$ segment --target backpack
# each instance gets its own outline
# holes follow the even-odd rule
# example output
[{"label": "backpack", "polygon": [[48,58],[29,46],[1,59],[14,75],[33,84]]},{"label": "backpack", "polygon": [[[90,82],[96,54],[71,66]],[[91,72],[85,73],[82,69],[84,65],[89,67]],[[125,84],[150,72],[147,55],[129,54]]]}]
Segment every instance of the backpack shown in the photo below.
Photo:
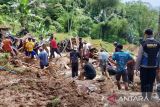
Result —
[{"label": "backpack", "polygon": [[153,68],[157,67],[159,62],[158,59],[159,52],[160,48],[160,43],[154,39],[148,39],[142,42],[143,52],[142,56],[141,65],[143,67],[148,67]]}]

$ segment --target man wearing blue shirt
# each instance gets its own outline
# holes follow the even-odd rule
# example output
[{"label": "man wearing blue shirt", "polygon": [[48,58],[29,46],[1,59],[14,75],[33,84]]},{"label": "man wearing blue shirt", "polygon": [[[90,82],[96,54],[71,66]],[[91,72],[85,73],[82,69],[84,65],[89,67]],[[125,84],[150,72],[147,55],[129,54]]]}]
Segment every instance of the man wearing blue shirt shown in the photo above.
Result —
[{"label": "man wearing blue shirt", "polygon": [[39,52],[38,57],[40,60],[40,68],[43,69],[45,68],[43,67],[47,67],[49,65],[48,60],[48,56],[47,52],[45,52],[43,48],[38,49],[40,50],[40,54]]},{"label": "man wearing blue shirt", "polygon": [[117,73],[116,77],[118,89],[120,90],[121,88],[120,81],[122,75],[122,77],[123,81],[125,85],[125,90],[128,90],[128,86],[127,82],[128,80],[126,68],[127,63],[132,60],[132,59],[131,55],[127,52],[122,51],[123,47],[120,43],[118,46],[117,44],[117,52],[114,53],[112,57],[112,59],[116,62],[114,62],[116,65],[117,69]]}]

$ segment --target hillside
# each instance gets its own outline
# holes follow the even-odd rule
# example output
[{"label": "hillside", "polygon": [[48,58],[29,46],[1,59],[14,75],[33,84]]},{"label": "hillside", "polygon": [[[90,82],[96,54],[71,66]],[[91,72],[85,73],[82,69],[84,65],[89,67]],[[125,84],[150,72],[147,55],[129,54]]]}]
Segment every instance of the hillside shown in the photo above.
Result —
[{"label": "hillside", "polygon": [[[111,53],[114,52],[115,48],[113,45],[113,42],[109,42],[103,41],[100,39],[92,39],[89,37],[84,37],[83,40],[87,42],[92,44],[93,46],[94,47],[98,49],[104,48],[106,50]],[[124,45],[124,50],[127,51],[128,51],[132,54],[137,55],[138,51],[138,46],[136,45],[127,43],[127,44]],[[61,41],[67,39],[69,39],[74,36],[69,36],[69,34],[63,33],[56,33],[55,36],[57,39],[57,41]]]},{"label": "hillside", "polygon": [[[145,75],[144,80],[140,79],[140,75],[135,68],[135,63],[133,60],[128,62],[127,61],[127,66],[123,66],[126,62],[123,55],[119,57],[119,55],[115,56],[116,61],[109,60],[116,49],[113,44],[115,41],[123,45],[123,50],[131,53],[134,59],[136,59],[138,52],[140,40],[143,38],[145,29],[150,28],[147,35],[152,35],[152,30],[156,37],[160,23],[159,11],[155,8],[151,8],[149,4],[140,0],[136,0],[125,3],[120,0],[0,0],[0,80],[0,107],[160,107],[160,100],[157,93],[157,85],[155,82],[153,89],[153,94],[151,100],[145,99],[142,98],[141,85],[144,85],[145,90],[149,90],[153,85],[149,79],[156,76]],[[78,49],[77,36],[82,38],[84,42],[92,44],[91,50],[89,44],[85,45],[83,49]],[[103,60],[99,60],[99,49],[104,48],[110,55],[108,61],[108,55],[103,52],[101,56]],[[123,78],[122,81],[117,80],[117,75],[120,71],[123,74],[119,76],[126,76],[126,82]],[[71,53],[73,49],[79,51],[79,54],[75,51],[72,57]],[[88,75],[94,77],[89,81]],[[109,77],[104,74],[109,72]],[[121,89],[118,85],[119,81],[121,85]],[[68,39],[73,37],[73,41]],[[118,67],[122,68],[122,70],[118,70]],[[151,74],[156,74],[155,72]]]}]

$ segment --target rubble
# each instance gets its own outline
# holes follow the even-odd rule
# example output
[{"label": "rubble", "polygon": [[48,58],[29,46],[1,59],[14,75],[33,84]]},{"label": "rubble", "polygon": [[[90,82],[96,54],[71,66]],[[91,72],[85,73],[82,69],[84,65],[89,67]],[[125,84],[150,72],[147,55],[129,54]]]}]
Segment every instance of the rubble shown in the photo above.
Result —
[{"label": "rubble", "polygon": [[[53,59],[50,63],[49,67],[46,67],[43,71],[39,67],[39,61],[25,57],[21,54],[19,54],[16,59],[11,59],[6,57],[2,60],[6,60],[7,64],[1,63],[0,64],[2,66],[6,65],[7,71],[13,71],[16,73],[7,72],[2,69],[0,73],[0,98],[1,98],[0,102],[0,106],[11,107],[119,107],[127,107],[131,105],[134,107],[141,107],[143,103],[133,103],[127,102],[121,103],[117,105],[110,105],[110,104],[107,98],[115,93],[118,95],[129,95],[130,91],[127,92],[123,90],[121,91],[118,90],[117,87],[112,79],[107,79],[103,76],[99,76],[102,74],[98,71],[97,72],[98,75],[95,80],[77,80],[71,78],[71,70],[67,69],[66,64],[69,68],[70,61],[67,54],[62,57]],[[136,84],[133,85],[133,89],[130,90],[138,92],[140,89],[139,80],[136,76]],[[147,104],[152,107],[159,107],[158,103],[151,103]],[[90,60],[94,62],[96,60]]]},{"label": "rubble", "polygon": [[[81,104],[81,107],[91,107],[89,106],[96,107],[102,107],[102,105],[97,98],[94,98],[94,97],[87,94],[85,96],[78,94],[78,86],[74,83],[72,79],[68,78],[65,78],[65,76],[60,74],[60,72],[62,72],[57,64],[54,64],[54,60],[51,65],[43,70],[40,69],[34,66],[38,66],[38,61],[34,61],[29,59],[26,60],[30,60],[33,64],[31,68],[26,65],[30,63],[28,63],[24,64],[25,57],[21,56],[18,56],[18,59],[15,61],[11,60],[12,63],[6,66],[9,69],[14,69],[16,73],[16,74],[11,73],[9,72],[1,71],[0,74],[0,82],[1,80],[0,87],[0,98],[1,98],[0,102],[1,106],[11,107],[12,106],[16,107],[25,106],[23,107],[34,106],[43,107],[48,106],[52,106],[65,107],[63,106],[72,107],[79,107]],[[90,92],[93,92],[95,89],[95,85],[90,85],[89,88]],[[13,65],[17,65],[17,63],[21,66],[15,66]],[[63,73],[64,71],[66,69],[63,69]],[[19,57],[21,57],[21,61],[20,59]]]}]

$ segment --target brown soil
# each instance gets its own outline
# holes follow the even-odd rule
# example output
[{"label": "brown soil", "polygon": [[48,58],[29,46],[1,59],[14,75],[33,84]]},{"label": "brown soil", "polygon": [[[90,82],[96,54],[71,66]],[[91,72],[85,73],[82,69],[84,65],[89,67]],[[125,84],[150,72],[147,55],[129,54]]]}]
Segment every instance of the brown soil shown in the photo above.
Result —
[{"label": "brown soil", "polygon": [[[32,59],[26,58],[21,54],[16,58],[20,61],[15,61],[18,62],[23,62],[28,63],[28,66],[22,64],[20,67],[23,65],[26,68],[20,72],[12,73],[5,71],[1,71],[0,74],[0,107],[54,107],[111,107],[111,105],[107,106],[103,105],[108,104],[107,97],[108,95],[112,95],[114,91],[115,92],[119,92],[116,87],[112,80],[106,80],[103,82],[97,82],[96,80],[88,81],[80,81],[71,79],[70,77],[68,78],[61,74],[61,72],[65,72],[65,69],[61,70],[60,66],[57,66],[61,63],[65,63],[64,62],[63,58],[58,59],[53,59],[49,67],[43,70],[39,69],[39,61]],[[127,107],[132,103],[126,103],[124,104],[120,104],[119,107]],[[132,107],[141,107],[136,103],[134,103]],[[65,59],[67,64],[68,60],[69,59],[64,58]],[[125,92],[126,95],[130,92]],[[119,105],[114,105],[114,107],[116,107]],[[93,90],[91,89],[94,88]]]},{"label": "brown soil", "polygon": [[[68,78],[64,78],[63,76],[58,73],[59,68],[55,65],[51,65],[51,66],[47,68],[43,71],[35,67],[32,67],[31,70],[25,71],[20,73],[16,71],[16,74],[13,74],[6,71],[1,71],[0,74],[0,102],[0,106],[7,107],[57,107],[55,106],[62,107],[100,107],[103,105],[100,100],[102,99],[98,98],[94,98],[94,97],[87,94],[88,95],[79,95],[77,90],[77,86],[73,80]],[[24,58],[21,56],[22,61],[32,63],[32,66],[38,66],[38,61],[27,58]]]}]

